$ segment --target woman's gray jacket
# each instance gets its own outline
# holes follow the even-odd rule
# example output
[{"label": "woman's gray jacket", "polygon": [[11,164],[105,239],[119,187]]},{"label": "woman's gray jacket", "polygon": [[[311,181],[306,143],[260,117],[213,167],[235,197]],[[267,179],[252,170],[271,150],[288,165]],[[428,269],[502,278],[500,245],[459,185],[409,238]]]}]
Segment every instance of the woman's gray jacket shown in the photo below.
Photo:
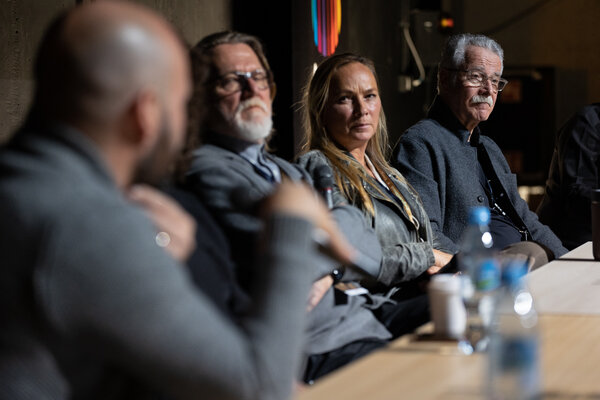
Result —
[{"label": "woman's gray jacket", "polygon": [[[375,211],[374,216],[367,212],[358,195],[353,199],[347,199],[339,188],[334,184],[333,191],[333,204],[349,203],[363,210],[364,216],[375,230],[383,251],[383,255],[376,283],[366,277],[363,286],[373,288],[377,286],[392,287],[415,279],[436,262],[432,250],[436,246],[428,217],[416,192],[397,171],[388,176],[393,183],[403,196],[410,207],[417,224],[411,223],[409,218],[401,204],[380,193],[375,187],[380,184],[372,178],[366,181],[362,180],[363,186],[372,199]],[[333,167],[326,156],[318,150],[313,150],[299,157],[298,162],[314,177],[315,170],[324,165],[328,166],[333,172]]]}]

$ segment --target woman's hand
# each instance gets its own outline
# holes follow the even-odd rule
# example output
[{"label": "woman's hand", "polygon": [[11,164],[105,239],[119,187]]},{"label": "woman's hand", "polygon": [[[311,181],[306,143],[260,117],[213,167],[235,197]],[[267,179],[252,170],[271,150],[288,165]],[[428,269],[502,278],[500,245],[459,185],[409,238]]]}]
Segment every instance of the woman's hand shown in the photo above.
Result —
[{"label": "woman's hand", "polygon": [[453,254],[443,252],[439,250],[433,249],[433,251],[435,259],[435,264],[427,269],[427,273],[431,275],[436,273],[451,260],[453,256]]}]

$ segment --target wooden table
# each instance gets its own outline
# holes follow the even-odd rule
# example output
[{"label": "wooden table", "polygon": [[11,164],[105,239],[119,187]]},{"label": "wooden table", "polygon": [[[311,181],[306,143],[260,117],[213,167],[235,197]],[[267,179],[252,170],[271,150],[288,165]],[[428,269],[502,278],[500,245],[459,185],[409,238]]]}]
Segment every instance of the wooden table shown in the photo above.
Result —
[{"label": "wooden table", "polygon": [[[298,400],[325,400],[335,399],[348,400],[437,399],[456,400],[485,399],[485,375],[487,371],[486,354],[463,355],[456,350],[456,343],[435,341],[419,340],[417,335],[407,335],[392,343],[389,347],[372,354],[324,378],[298,396]],[[600,317],[567,316],[561,315],[544,315],[540,317],[542,385],[544,399],[600,399]]]},{"label": "wooden table", "polygon": [[567,314],[600,315],[600,262],[592,260],[592,243],[588,242],[567,254],[560,259],[552,262],[530,273],[528,279],[528,285],[534,297],[537,311],[543,314]]},{"label": "wooden table", "polygon": [[[600,399],[600,262],[592,262],[591,244],[586,244],[568,254],[560,260],[555,261],[531,273],[529,281],[540,317],[542,385],[544,399]],[[458,400],[485,399],[485,376],[487,372],[487,360],[485,354],[464,355],[458,352],[455,342],[431,341],[423,333],[431,330],[431,326],[427,325],[420,330],[420,334],[403,336],[384,349],[376,352],[341,369],[318,381],[316,385],[305,390],[296,397],[300,400],[322,400],[339,399],[343,400],[432,399]]]}]

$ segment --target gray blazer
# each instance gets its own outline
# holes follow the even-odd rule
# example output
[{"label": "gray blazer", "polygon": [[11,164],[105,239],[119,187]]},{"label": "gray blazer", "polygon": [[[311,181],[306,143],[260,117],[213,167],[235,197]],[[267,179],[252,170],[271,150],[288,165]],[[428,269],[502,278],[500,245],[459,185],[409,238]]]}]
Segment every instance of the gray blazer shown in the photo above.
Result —
[{"label": "gray blazer", "polygon": [[[252,284],[254,273],[253,268],[248,266],[248,260],[254,259],[256,238],[262,229],[261,222],[256,216],[257,203],[274,190],[273,184],[258,174],[250,163],[237,154],[224,148],[211,144],[206,144],[194,151],[192,163],[186,176],[186,184],[202,201],[221,225],[231,240],[231,246],[238,264],[238,275],[242,281],[242,285],[248,287]],[[367,308],[365,296],[350,296],[345,303],[337,302],[332,288],[309,315],[308,339],[306,351],[310,354],[317,354],[327,352],[354,341],[369,338],[388,339],[390,335],[386,328],[375,318],[371,310]],[[334,210],[334,216],[353,245],[359,248],[372,263],[379,265],[381,250],[374,231],[366,225],[360,211],[345,205],[338,211]],[[310,176],[304,169],[273,155],[267,156],[278,165],[283,173],[291,180],[312,183]],[[314,279],[321,277],[333,269],[336,264],[330,264],[329,269],[318,272]],[[371,301],[380,304],[384,299],[374,295]]]}]

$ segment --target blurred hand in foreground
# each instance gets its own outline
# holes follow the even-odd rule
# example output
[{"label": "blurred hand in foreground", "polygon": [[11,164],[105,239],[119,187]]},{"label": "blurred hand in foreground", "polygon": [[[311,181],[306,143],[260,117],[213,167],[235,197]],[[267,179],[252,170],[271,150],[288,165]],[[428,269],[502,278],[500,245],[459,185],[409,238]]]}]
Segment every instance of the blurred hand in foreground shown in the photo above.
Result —
[{"label": "blurred hand in foreground", "polygon": [[283,182],[272,195],[265,199],[262,205],[261,213],[264,217],[271,213],[283,213],[306,219],[314,225],[317,230],[326,234],[326,240],[324,244],[329,255],[343,264],[352,264],[355,257],[356,251],[346,240],[339,230],[328,209],[320,197],[316,196],[314,191],[305,184],[301,184],[288,182]]}]

